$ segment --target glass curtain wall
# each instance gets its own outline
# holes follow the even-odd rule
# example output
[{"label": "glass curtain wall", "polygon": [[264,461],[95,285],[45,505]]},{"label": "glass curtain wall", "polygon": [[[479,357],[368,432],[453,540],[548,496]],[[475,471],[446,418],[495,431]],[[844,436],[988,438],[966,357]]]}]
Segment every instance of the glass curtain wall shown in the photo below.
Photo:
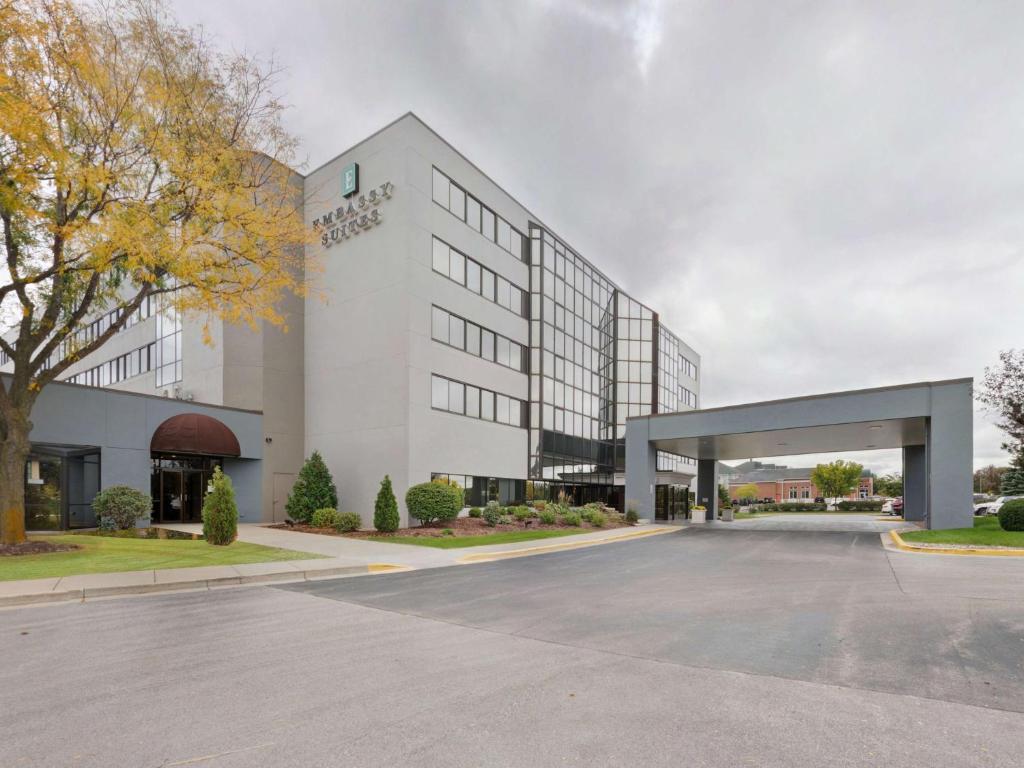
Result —
[{"label": "glass curtain wall", "polygon": [[531,256],[530,344],[530,479],[557,484],[612,484],[613,463],[610,394],[612,390],[610,349],[615,288],[603,275],[544,228],[532,225],[530,230]]},{"label": "glass curtain wall", "polygon": [[27,531],[58,530],[94,527],[97,523],[91,504],[100,487],[100,453],[95,449],[84,449],[52,445],[36,445],[26,462],[25,483],[25,522]]}]

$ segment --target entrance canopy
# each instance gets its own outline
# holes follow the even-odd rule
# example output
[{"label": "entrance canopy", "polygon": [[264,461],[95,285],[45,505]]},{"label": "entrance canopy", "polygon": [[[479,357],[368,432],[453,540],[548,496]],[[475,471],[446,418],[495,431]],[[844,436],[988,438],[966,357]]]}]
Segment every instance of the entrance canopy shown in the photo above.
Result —
[{"label": "entrance canopy", "polygon": [[921,520],[934,528],[966,527],[971,525],[973,429],[972,382],[971,378],[841,392],[675,413],[629,418],[626,433],[626,498],[641,510],[649,510],[647,499],[653,497],[651,464],[658,449],[698,459],[698,502],[717,509],[717,461],[800,454],[902,448],[904,453],[905,509],[906,519]]},{"label": "entrance canopy", "polygon": [[234,433],[224,424],[213,417],[196,413],[187,413],[174,416],[164,421],[154,432],[150,445],[152,453],[190,454],[207,456],[236,457],[241,455],[240,445]]}]

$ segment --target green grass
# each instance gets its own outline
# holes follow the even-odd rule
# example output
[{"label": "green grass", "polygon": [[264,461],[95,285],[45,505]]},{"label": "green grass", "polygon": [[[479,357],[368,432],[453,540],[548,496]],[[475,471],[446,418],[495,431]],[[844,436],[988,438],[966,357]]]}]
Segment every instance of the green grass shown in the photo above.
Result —
[{"label": "green grass", "polygon": [[366,537],[373,541],[413,545],[445,549],[464,548],[485,545],[509,543],[552,538],[591,532],[593,529],[560,530],[508,531],[482,535],[470,536],[440,536],[436,537],[416,536],[378,536]]},{"label": "green grass", "polygon": [[941,530],[925,530],[900,533],[901,537],[907,541],[926,543],[982,545],[1017,547],[1024,547],[1024,532],[1002,531],[996,516],[975,517],[973,528]]},{"label": "green grass", "polygon": [[234,541],[230,546],[213,546],[202,540],[142,539],[70,534],[30,538],[61,543],[78,544],[82,548],[72,551],[22,556],[0,557],[0,581],[47,578],[84,574],[221,565],[228,565],[318,558],[319,555]]}]

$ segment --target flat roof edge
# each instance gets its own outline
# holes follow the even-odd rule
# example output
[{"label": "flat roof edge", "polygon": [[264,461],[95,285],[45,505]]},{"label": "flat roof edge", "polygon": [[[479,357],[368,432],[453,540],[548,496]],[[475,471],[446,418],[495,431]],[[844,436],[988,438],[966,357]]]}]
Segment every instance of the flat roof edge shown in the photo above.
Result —
[{"label": "flat roof edge", "polygon": [[757,401],[710,408],[627,417],[627,421],[673,416],[686,416],[703,413],[711,413],[760,406],[765,406],[844,396],[878,393],[910,389],[941,386],[956,384],[973,384],[973,377],[965,377],[945,380],[915,382],[911,383],[853,390],[847,390],[762,401]]}]

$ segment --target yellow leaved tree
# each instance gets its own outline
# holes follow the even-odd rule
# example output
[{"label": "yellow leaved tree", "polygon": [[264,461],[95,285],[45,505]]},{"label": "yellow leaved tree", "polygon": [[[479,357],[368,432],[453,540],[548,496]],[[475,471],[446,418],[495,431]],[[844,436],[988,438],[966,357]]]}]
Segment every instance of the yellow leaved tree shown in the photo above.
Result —
[{"label": "yellow leaved tree", "polygon": [[[285,293],[304,293],[303,247],[311,235],[303,223],[301,188],[289,166],[297,144],[281,124],[282,105],[273,95],[274,70],[247,56],[219,56],[199,31],[178,26],[157,0],[130,0],[84,5],[62,0],[0,0],[0,224],[4,241],[0,269],[0,358],[14,368],[0,378],[0,544],[24,541],[24,477],[33,407],[42,389],[121,330],[143,303],[158,295],[163,306],[235,322],[283,324],[275,306]],[[75,333],[101,313],[114,318],[98,335]]]}]

